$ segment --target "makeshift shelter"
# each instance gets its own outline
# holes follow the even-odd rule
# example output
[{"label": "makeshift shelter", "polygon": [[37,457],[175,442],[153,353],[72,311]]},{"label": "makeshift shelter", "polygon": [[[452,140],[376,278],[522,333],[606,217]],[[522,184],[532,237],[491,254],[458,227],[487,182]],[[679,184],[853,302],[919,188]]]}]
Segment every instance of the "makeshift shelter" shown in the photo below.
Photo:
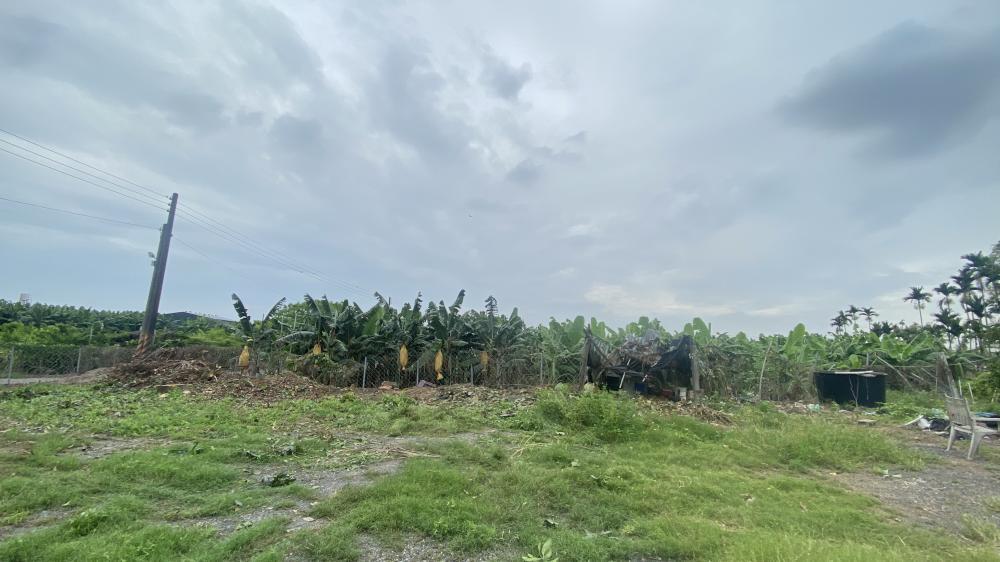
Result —
[{"label": "makeshift shelter", "polygon": [[581,364],[581,384],[589,382],[611,390],[624,390],[681,399],[697,399],[701,394],[695,342],[687,335],[671,340],[662,340],[658,332],[651,330],[641,337],[628,337],[622,345],[615,347],[595,336],[587,329]]}]

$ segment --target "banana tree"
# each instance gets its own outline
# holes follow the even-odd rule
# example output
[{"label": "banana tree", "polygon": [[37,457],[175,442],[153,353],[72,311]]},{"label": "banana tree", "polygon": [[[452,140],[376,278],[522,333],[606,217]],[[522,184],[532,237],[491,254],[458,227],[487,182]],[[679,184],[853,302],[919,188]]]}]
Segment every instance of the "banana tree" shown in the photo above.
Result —
[{"label": "banana tree", "polygon": [[711,328],[711,324],[707,323],[699,317],[695,317],[692,322],[685,325],[683,331],[683,335],[691,336],[695,344],[702,346],[709,344],[712,338]]},{"label": "banana tree", "polygon": [[517,308],[513,309],[510,316],[499,314],[496,299],[491,296],[486,299],[486,306],[484,312],[472,311],[466,313],[466,322],[471,336],[468,342],[472,347],[480,350],[479,364],[482,378],[488,378],[491,374],[499,381],[503,369],[512,367],[524,371],[530,366],[530,351],[534,338],[529,338],[531,334],[519,316]]},{"label": "banana tree", "polygon": [[367,311],[363,310],[355,303],[345,300],[340,302],[330,302],[325,295],[317,300],[306,294],[303,298],[310,316],[310,329],[292,333],[284,339],[298,339],[308,341],[314,354],[326,353],[333,359],[341,359],[350,358],[360,360],[367,354],[372,342],[376,341],[382,322],[386,315],[387,304],[381,300]]},{"label": "banana tree", "polygon": [[418,293],[412,304],[406,302],[398,312],[391,308],[388,301],[383,301],[388,308],[383,320],[379,336],[387,347],[397,350],[400,371],[404,371],[409,368],[411,355],[417,355],[422,352],[427,342],[427,335],[421,310],[422,305],[421,294]]},{"label": "banana tree", "polygon": [[[540,346],[546,365],[548,365],[550,381],[555,382],[578,374],[580,357],[582,352],[587,324],[583,316],[578,316],[573,320],[567,320],[560,322],[551,317],[548,325],[539,328]],[[603,339],[608,333],[603,331],[602,335],[594,334]]]},{"label": "banana tree", "polygon": [[[425,354],[434,353],[434,367],[437,380],[441,380],[447,370],[450,375],[452,352],[468,347],[469,341],[473,336],[461,314],[461,309],[465,294],[464,288],[459,294],[451,306],[446,306],[442,300],[437,304],[432,302],[428,305],[426,315],[427,326],[432,344]],[[425,363],[428,357],[422,357],[419,363]]]},{"label": "banana tree", "polygon": [[286,299],[282,298],[273,305],[260,321],[254,322],[243,302],[237,294],[232,294],[233,305],[238,317],[238,324],[241,336],[244,342],[244,348],[239,360],[241,368],[248,370],[252,374],[257,374],[260,368],[261,353],[270,352],[279,341],[280,333],[274,321],[275,317],[285,305]]}]

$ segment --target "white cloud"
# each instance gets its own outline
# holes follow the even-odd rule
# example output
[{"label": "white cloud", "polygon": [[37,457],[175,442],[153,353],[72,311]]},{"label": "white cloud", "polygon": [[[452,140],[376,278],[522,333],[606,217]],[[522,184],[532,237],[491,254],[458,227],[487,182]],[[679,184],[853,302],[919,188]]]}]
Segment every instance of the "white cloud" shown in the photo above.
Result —
[{"label": "white cloud", "polygon": [[671,315],[719,316],[733,314],[736,310],[729,305],[709,304],[702,304],[681,301],[675,294],[662,290],[644,291],[612,284],[594,284],[584,294],[584,300],[602,306],[606,311],[617,316],[626,315]]},{"label": "white cloud", "polygon": [[[235,287],[268,303],[307,292],[364,300],[376,289],[398,302],[422,291],[429,299],[451,298],[464,287],[476,305],[490,293],[532,321],[583,314],[624,322],[637,315],[660,315],[673,322],[696,315],[723,317],[714,325],[730,331],[787,330],[798,321],[820,327],[849,303],[881,306],[885,320],[917,319],[897,288],[939,283],[963,253],[986,249],[996,241],[995,209],[1000,207],[1000,176],[993,153],[1000,142],[1000,121],[985,119],[942,129],[977,132],[961,136],[961,150],[935,150],[910,161],[858,158],[866,108],[804,86],[816,68],[829,88],[855,84],[893,107],[893,90],[867,88],[885,57],[844,57],[910,19],[965,44],[998,15],[989,2],[959,13],[939,3],[882,2],[877,9],[761,1],[741,12],[674,3],[451,3],[281,3],[265,2],[211,5],[120,2],[111,9],[89,3],[8,2],[0,4],[0,115],[3,126],[165,193],[178,191],[182,201],[336,281],[323,283],[291,271],[239,279],[212,261],[170,270],[163,306],[226,314]],[[36,212],[5,213],[2,233],[27,242],[0,245],[0,263],[22,264],[0,279],[0,298],[49,281],[50,268],[24,265],[39,256],[81,271],[96,262],[78,243],[96,229]],[[158,226],[164,214],[0,154],[0,190],[5,196]],[[94,302],[92,287],[69,284],[54,292],[63,302],[140,309],[148,270],[143,237],[114,233],[122,242],[101,245],[105,302]],[[223,263],[267,261],[180,219],[176,235]],[[950,97],[943,117],[976,115],[996,89],[965,89],[973,103]],[[791,126],[776,108],[810,90],[807,121]],[[934,133],[911,104],[900,127]],[[828,101],[850,127],[822,127]],[[924,136],[924,147],[953,146]],[[38,237],[38,229],[57,229],[61,234]]]}]

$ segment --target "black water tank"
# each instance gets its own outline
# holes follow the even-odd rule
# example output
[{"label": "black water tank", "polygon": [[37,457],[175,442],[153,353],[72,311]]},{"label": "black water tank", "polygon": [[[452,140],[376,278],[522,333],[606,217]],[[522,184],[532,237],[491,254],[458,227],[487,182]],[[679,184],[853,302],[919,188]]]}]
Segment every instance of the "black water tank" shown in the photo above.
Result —
[{"label": "black water tank", "polygon": [[885,402],[886,390],[886,378],[884,374],[870,371],[822,371],[814,373],[814,380],[820,401],[832,400],[840,404],[855,404],[868,407],[876,406]]}]

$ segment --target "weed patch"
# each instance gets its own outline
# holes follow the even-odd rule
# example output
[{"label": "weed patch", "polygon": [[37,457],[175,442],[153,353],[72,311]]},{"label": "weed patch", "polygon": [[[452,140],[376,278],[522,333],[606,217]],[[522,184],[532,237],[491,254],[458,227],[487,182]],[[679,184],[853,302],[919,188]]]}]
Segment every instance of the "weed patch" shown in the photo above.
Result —
[{"label": "weed patch", "polygon": [[[500,553],[513,559],[529,556],[567,561],[646,558],[725,560],[995,560],[995,538],[981,522],[969,521],[966,536],[979,547],[889,521],[870,497],[844,491],[812,476],[817,471],[873,470],[896,466],[918,468],[923,460],[873,428],[859,427],[838,416],[785,414],[768,407],[733,408],[730,425],[719,427],[680,415],[664,415],[622,396],[605,393],[575,395],[556,390],[541,393],[533,405],[508,416],[509,405],[493,404],[430,406],[399,395],[368,401],[350,396],[280,402],[267,407],[152,393],[41,387],[34,393],[0,399],[0,416],[13,428],[0,434],[0,524],[28,521],[43,510],[65,510],[60,522],[0,542],[0,560],[132,559],[252,560],[356,560],[368,535],[397,548],[415,538],[442,547],[442,559]],[[391,442],[405,442],[407,459],[368,479],[359,468],[329,486],[319,473],[387,456]],[[74,454],[96,434],[134,440],[141,446],[109,450],[93,456]],[[256,515],[316,501],[308,529],[297,520]],[[229,522],[225,533],[193,525],[193,520],[212,517]],[[272,489],[260,480],[284,471],[298,480]],[[394,434],[457,435],[462,438],[387,438]],[[466,438],[467,432],[486,427],[501,429],[486,437]]]}]

